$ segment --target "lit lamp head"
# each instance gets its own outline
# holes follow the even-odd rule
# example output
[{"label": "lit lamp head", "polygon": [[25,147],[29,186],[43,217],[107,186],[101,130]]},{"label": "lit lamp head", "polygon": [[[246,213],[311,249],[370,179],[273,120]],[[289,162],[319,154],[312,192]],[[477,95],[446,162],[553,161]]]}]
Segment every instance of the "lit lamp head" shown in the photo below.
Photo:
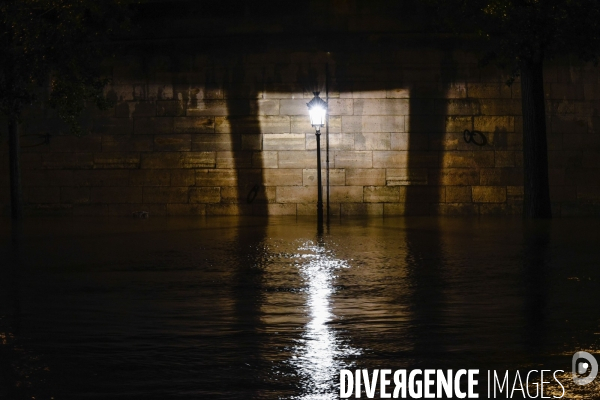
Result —
[{"label": "lit lamp head", "polygon": [[325,125],[327,110],[327,104],[324,100],[319,97],[319,92],[314,92],[314,97],[307,105],[309,112],[311,123],[311,125],[315,128],[317,133],[320,133],[320,128]]}]

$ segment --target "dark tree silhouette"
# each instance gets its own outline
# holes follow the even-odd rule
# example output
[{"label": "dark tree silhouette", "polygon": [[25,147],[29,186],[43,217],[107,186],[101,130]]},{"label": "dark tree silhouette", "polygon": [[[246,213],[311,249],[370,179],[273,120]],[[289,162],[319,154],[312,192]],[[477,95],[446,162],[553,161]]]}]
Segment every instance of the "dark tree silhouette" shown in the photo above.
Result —
[{"label": "dark tree silhouette", "polygon": [[600,3],[596,0],[423,0],[436,7],[443,26],[450,27],[454,32],[462,34],[476,34],[484,40],[482,62],[495,62],[499,67],[511,69],[510,85],[515,77],[520,76],[522,99],[524,170],[524,216],[528,218],[551,218],[551,209],[549,191],[546,126],[543,80],[543,62],[559,55],[575,54],[585,61],[595,60],[600,51]]},{"label": "dark tree silhouette", "polygon": [[70,124],[73,133],[79,133],[80,129],[77,119],[87,103],[93,103],[102,109],[110,106],[102,90],[108,81],[102,74],[102,61],[112,51],[108,45],[115,34],[128,26],[129,16],[128,0],[97,1],[91,0],[9,0],[0,2],[0,112],[6,116],[8,121],[11,204],[11,216],[15,219],[21,219],[23,210],[19,158],[19,126],[22,116],[23,107],[35,103],[44,103],[54,108],[61,119]]}]

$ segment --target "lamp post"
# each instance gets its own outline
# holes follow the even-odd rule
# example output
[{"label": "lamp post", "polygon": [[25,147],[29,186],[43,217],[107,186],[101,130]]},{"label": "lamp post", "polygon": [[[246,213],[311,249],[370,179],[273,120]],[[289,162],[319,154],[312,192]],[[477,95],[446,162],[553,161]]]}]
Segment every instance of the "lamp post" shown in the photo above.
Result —
[{"label": "lamp post", "polygon": [[319,97],[319,92],[314,92],[314,97],[307,105],[309,112],[311,124],[315,129],[317,154],[317,179],[318,191],[317,210],[318,224],[319,228],[322,228],[323,222],[323,210],[322,191],[321,168],[320,132],[321,127],[325,126],[328,103]]}]

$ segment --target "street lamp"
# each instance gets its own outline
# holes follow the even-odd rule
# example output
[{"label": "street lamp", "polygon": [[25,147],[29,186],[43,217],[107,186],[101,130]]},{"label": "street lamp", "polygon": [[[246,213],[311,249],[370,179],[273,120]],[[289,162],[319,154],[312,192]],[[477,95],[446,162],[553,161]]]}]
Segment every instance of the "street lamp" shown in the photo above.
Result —
[{"label": "street lamp", "polygon": [[321,178],[321,162],[320,139],[320,129],[326,124],[327,102],[319,97],[319,92],[313,92],[314,96],[312,100],[307,103],[311,122],[311,124],[315,129],[317,152],[317,179],[318,191],[317,210],[318,224],[322,228],[323,218],[322,183]]}]

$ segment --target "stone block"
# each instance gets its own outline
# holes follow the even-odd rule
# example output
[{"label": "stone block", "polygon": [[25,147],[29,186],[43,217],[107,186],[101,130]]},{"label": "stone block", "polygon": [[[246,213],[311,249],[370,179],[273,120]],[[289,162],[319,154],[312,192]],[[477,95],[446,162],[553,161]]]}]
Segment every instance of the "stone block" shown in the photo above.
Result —
[{"label": "stone block", "polygon": [[141,168],[146,169],[157,169],[180,168],[214,168],[216,163],[216,154],[213,152],[163,152],[161,153],[142,153],[141,164]]},{"label": "stone block", "polygon": [[361,116],[400,116],[409,114],[409,99],[388,99],[384,98],[382,99],[358,99],[354,100],[353,111],[354,115]]},{"label": "stone block", "polygon": [[[463,132],[459,133],[428,134],[429,149],[439,151],[461,150],[466,151],[471,151],[476,148],[474,144],[465,142]],[[487,139],[494,134],[483,134]],[[479,135],[476,139],[480,139]]]},{"label": "stone block", "polygon": [[73,186],[104,186],[121,187],[129,185],[129,170],[83,170],[77,171],[73,171]]},{"label": "stone block", "polygon": [[445,203],[439,205],[438,211],[439,215],[452,216],[473,216],[479,214],[479,205],[471,203]]},{"label": "stone block", "polygon": [[334,158],[334,162],[335,168],[373,168],[373,152],[369,151],[335,151]]},{"label": "stone block", "polygon": [[[387,91],[384,89],[374,89],[374,86],[382,86],[371,83],[363,82],[355,82],[352,86],[352,98],[357,99],[385,99],[387,95]],[[369,80],[373,78],[373,72],[367,70],[362,66],[354,66],[357,68],[362,68],[364,74],[367,74],[366,79]],[[356,79],[356,76],[351,77]]]},{"label": "stone block", "polygon": [[256,117],[252,116],[231,116],[229,117],[215,117],[215,133],[239,133],[243,134],[258,133],[291,133],[290,116],[260,116]]},{"label": "stone block", "polygon": [[[241,186],[233,186],[221,187],[221,203],[236,203],[247,204],[249,198],[252,199],[254,191],[254,183],[248,183]],[[256,197],[252,200],[252,204],[259,204],[274,203],[276,200],[276,187],[270,187],[260,186],[258,191],[256,193]]]},{"label": "stone block", "polygon": [[151,135],[102,135],[102,151],[107,152],[144,152],[153,151],[154,147],[154,137]]},{"label": "stone block", "polygon": [[170,186],[171,182],[171,175],[169,170],[145,170],[138,169],[134,170],[131,170],[129,176],[129,186]]},{"label": "stone block", "polygon": [[403,132],[410,132],[411,135],[432,133],[439,134],[445,131],[446,118],[439,115],[424,115],[414,115],[406,116],[405,121],[405,127]]},{"label": "stone block", "polygon": [[[523,201],[524,193],[524,187],[522,186],[507,186],[507,201]],[[574,189],[573,187],[574,191],[575,193],[575,187]]]},{"label": "stone block", "polygon": [[156,102],[156,115],[160,117],[178,117],[186,115],[186,104],[181,100],[162,100]]},{"label": "stone block", "polygon": [[472,203],[472,190],[470,186],[446,186],[446,201],[449,203]]},{"label": "stone block", "polygon": [[461,133],[462,134],[466,129],[473,130],[473,116],[449,116],[445,118],[445,132]]},{"label": "stone block", "polygon": [[[201,99],[196,102],[196,104],[189,104],[186,110],[186,116],[190,117],[209,116],[224,116],[232,114],[234,110],[230,110],[228,106],[228,102],[224,100],[216,99]],[[247,105],[245,109],[248,109]]]},{"label": "stone block", "polygon": [[226,169],[200,169],[196,171],[196,186],[207,187],[232,186],[237,186],[238,182],[238,175],[236,170]]},{"label": "stone block", "polygon": [[479,172],[477,169],[467,168],[444,168],[440,169],[430,170],[428,180],[429,184],[436,185],[454,186],[461,185],[478,185],[480,178]]},{"label": "stone block", "polygon": [[252,167],[257,168],[278,168],[278,151],[257,151],[252,153]]},{"label": "stone block", "polygon": [[189,203],[219,203],[221,200],[221,187],[200,187],[198,188],[191,188],[189,191]]},{"label": "stone block", "polygon": [[391,140],[390,133],[354,133],[354,150],[391,150]]},{"label": "stone block", "polygon": [[188,187],[143,187],[143,203],[149,204],[152,203],[184,203],[188,202]]},{"label": "stone block", "polygon": [[588,134],[588,125],[587,121],[576,116],[572,115],[551,115],[550,126],[552,133],[573,134]]},{"label": "stone block", "polygon": [[[408,167],[408,163],[409,151],[372,151],[373,163],[372,168],[404,168]],[[414,154],[412,151],[410,154]]]},{"label": "stone block", "polygon": [[268,83],[264,85],[263,98],[268,99],[284,99],[303,98],[303,90],[302,86],[297,83]]},{"label": "stone block", "polygon": [[[414,139],[414,136],[407,132],[401,132],[399,133],[395,132],[390,134],[390,150],[401,150],[405,151],[410,149],[412,143],[410,141]],[[427,146],[427,142],[425,140],[425,146]]]},{"label": "stone block", "polygon": [[282,134],[267,134],[263,135],[263,141],[262,148],[265,150],[305,150],[305,134],[300,133],[296,134],[288,133]]},{"label": "stone block", "polygon": [[406,88],[394,88],[396,89],[392,89],[386,90],[386,98],[399,99],[410,99],[410,89]]},{"label": "stone block", "polygon": [[399,216],[406,215],[406,205],[403,203],[384,203],[383,206],[383,212],[384,216]]},{"label": "stone block", "polygon": [[265,169],[262,173],[263,183],[267,186],[303,186],[303,169]]},{"label": "stone block", "polygon": [[440,103],[445,104],[446,114],[451,116],[454,115],[462,115],[467,116],[476,115],[480,114],[480,104],[479,100],[463,99],[449,99],[445,100],[435,100]]},{"label": "stone block", "polygon": [[512,94],[510,87],[503,83],[467,83],[467,93],[469,98],[488,99],[511,98]]},{"label": "stone block", "polygon": [[487,99],[481,101],[481,115],[492,116],[520,116],[522,113],[522,107],[520,99]]},{"label": "stone block", "polygon": [[250,114],[259,115],[280,115],[280,99],[268,99],[266,100],[258,100],[250,102]]},{"label": "stone block", "polygon": [[482,168],[480,171],[480,184],[484,186],[505,186],[509,185],[514,186],[523,185],[524,179],[523,171],[519,168]]},{"label": "stone block", "polygon": [[514,132],[514,118],[509,116],[474,116],[474,129],[478,131],[485,132]]},{"label": "stone block", "polygon": [[102,153],[95,153],[93,158],[94,168],[97,169],[137,169],[140,165],[140,153],[134,152],[104,152]]},{"label": "stone block", "polygon": [[[330,169],[330,186],[341,186],[345,185],[346,174],[344,169]],[[317,185],[317,169],[303,169],[303,185],[306,186],[313,185]],[[322,170],[322,183],[324,187],[327,182],[326,170]]]},{"label": "stone block", "polygon": [[250,168],[253,166],[252,163],[253,152],[247,151],[218,151],[216,154],[216,168]]},{"label": "stone block", "polygon": [[506,167],[515,167],[516,163],[515,152],[513,151],[496,151],[495,154],[495,167],[501,167],[499,168]]},{"label": "stone block", "polygon": [[[152,101],[139,101],[137,102],[130,102],[129,107],[130,115],[124,115],[124,117],[135,117],[133,118],[142,117],[152,117],[156,116],[156,103]],[[117,110],[117,117],[119,117],[118,112],[118,107]]]},{"label": "stone block", "polygon": [[100,118],[94,120],[91,128],[90,129],[90,133],[95,134],[126,135],[130,135],[133,134],[133,119],[125,118]]},{"label": "stone block", "polygon": [[364,201],[368,203],[391,203],[400,201],[400,186],[366,186],[363,193]]},{"label": "stone block", "polygon": [[352,99],[331,99],[330,97],[328,104],[328,113],[330,116],[347,115],[353,115],[354,112],[353,107],[354,103]]},{"label": "stone block", "polygon": [[384,216],[384,203],[341,203],[341,215],[344,216]]},{"label": "stone block", "polygon": [[241,149],[242,135],[236,134],[197,134],[191,136],[192,151],[232,151]]},{"label": "stone block", "polygon": [[280,107],[279,111],[280,115],[300,115],[304,116],[308,119],[308,114],[307,101],[304,99],[281,99],[280,102]]},{"label": "stone block", "polygon": [[281,186],[276,188],[276,203],[316,203],[317,199],[317,186]]},{"label": "stone block", "polygon": [[363,202],[363,186],[330,186],[330,201],[336,203],[361,202]]},{"label": "stone block", "polygon": [[156,135],[154,138],[154,151],[188,151],[192,150],[192,140],[190,134],[174,134],[172,135]]},{"label": "stone block", "polygon": [[122,203],[142,203],[142,187],[90,187],[90,202],[93,203],[109,204]]},{"label": "stone block", "polygon": [[494,151],[449,151],[442,154],[442,166],[445,168],[474,168],[493,167],[495,163]]},{"label": "stone block", "polygon": [[262,150],[262,140],[263,142],[262,134],[241,134],[241,146],[242,150],[255,150],[259,151]]},{"label": "stone block", "polygon": [[[317,154],[313,151],[287,151],[283,152],[278,152],[278,168],[298,168],[302,169],[307,168],[312,168],[316,167],[317,161]],[[325,166],[325,156],[322,152],[321,158],[322,166]],[[338,167],[336,164],[336,168]]]},{"label": "stone block", "polygon": [[575,114],[575,100],[546,100],[546,108],[550,114]]},{"label": "stone block", "polygon": [[401,201],[403,200],[407,203],[441,203],[445,202],[445,186],[408,186],[399,188],[404,189],[404,199],[403,196],[403,191],[400,192],[400,197]]},{"label": "stone block", "polygon": [[[44,169],[68,169],[72,170],[81,169],[89,169],[94,167],[94,155],[91,153],[47,153],[42,155],[41,162],[41,167]],[[25,157],[22,157],[22,164],[26,165]]]},{"label": "stone block", "polygon": [[342,132],[346,133],[363,132],[361,133],[378,132],[405,132],[405,116],[342,116]]},{"label": "stone block", "polygon": [[386,182],[385,176],[386,170],[384,169],[375,169],[369,168],[365,169],[355,168],[345,168],[345,177],[346,181],[345,184],[349,186],[385,186]]},{"label": "stone block", "polygon": [[388,186],[397,186],[420,185],[428,185],[428,170],[424,168],[389,168],[384,170],[386,171],[385,178],[385,184]]},{"label": "stone block", "polygon": [[173,133],[188,133],[192,134],[209,133],[215,133],[215,119],[211,117],[178,117],[173,119],[174,122]]},{"label": "stone block", "polygon": [[174,133],[174,119],[166,117],[162,117],[158,118],[135,118],[133,121],[133,133],[137,135],[141,135],[170,134]]},{"label": "stone block", "polygon": [[36,152],[48,153],[61,152],[72,152],[74,153],[81,152],[85,153],[90,152],[98,152],[102,150],[101,136],[88,135],[79,137],[71,135],[65,135],[61,136],[57,135],[52,135],[49,140],[49,143],[40,146],[45,139],[35,136],[20,136],[21,153]]},{"label": "stone block", "polygon": [[[330,133],[329,138],[330,158],[332,155],[331,150],[354,150],[354,134]],[[307,133],[306,136],[306,143],[305,141],[306,150],[316,150],[316,138],[314,133]],[[326,137],[323,133],[321,136],[321,148],[324,152],[326,148]]]},{"label": "stone block", "polygon": [[473,202],[480,203],[506,203],[506,187],[494,186],[473,186],[472,189],[472,196]]},{"label": "stone block", "polygon": [[175,169],[170,171],[170,186],[182,187],[187,186],[195,186],[195,177],[196,171],[189,169]]}]

